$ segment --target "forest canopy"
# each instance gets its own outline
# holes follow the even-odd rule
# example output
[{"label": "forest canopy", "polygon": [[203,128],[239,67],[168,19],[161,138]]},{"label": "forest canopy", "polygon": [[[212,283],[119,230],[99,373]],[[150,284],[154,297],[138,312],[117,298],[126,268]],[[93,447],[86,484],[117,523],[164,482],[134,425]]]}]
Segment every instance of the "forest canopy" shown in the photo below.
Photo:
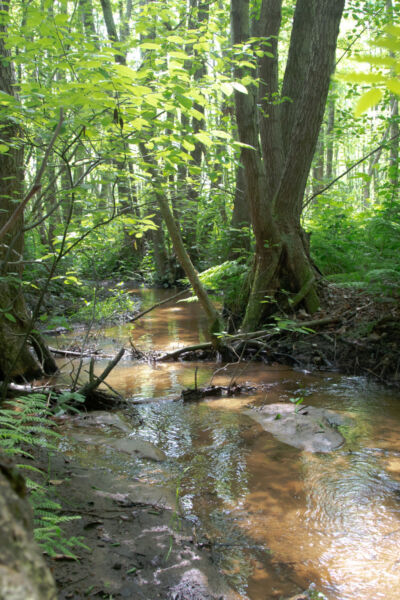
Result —
[{"label": "forest canopy", "polygon": [[[1,378],[55,371],[56,366],[39,332],[38,324],[63,325],[77,313],[82,320],[94,309],[93,282],[134,280],[150,285],[173,286],[187,279],[206,311],[211,333],[231,328],[252,331],[264,325],[274,314],[289,315],[300,308],[310,315],[320,308],[326,282],[365,288],[395,298],[400,283],[398,169],[399,128],[398,105],[399,40],[398,7],[390,1],[298,0],[190,0],[183,2],[88,0],[1,1],[0,6],[0,159],[1,199],[0,230],[2,275],[0,282]],[[129,300],[117,286],[106,310],[130,310]],[[224,319],[213,298],[224,304]]]}]

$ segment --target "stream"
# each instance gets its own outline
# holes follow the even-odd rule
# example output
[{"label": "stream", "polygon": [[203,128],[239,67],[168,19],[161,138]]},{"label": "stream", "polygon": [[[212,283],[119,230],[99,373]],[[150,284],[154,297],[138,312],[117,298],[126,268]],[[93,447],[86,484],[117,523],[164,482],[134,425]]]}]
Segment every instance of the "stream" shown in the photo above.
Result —
[{"label": "stream", "polygon": [[[179,496],[179,505],[230,585],[246,600],[267,600],[288,597],[313,583],[331,600],[398,600],[400,585],[400,400],[399,394],[358,377],[345,377],[335,373],[307,373],[282,366],[259,363],[226,366],[212,363],[177,362],[152,364],[125,358],[111,373],[106,382],[132,402],[119,413],[135,435],[153,443],[166,453],[168,461],[156,463],[110,450],[106,444],[101,448],[90,444],[91,426],[85,428],[88,444],[77,441],[77,430],[82,436],[82,427],[73,418],[65,423],[61,449],[87,466],[101,466],[143,483],[154,483],[169,487],[173,496]],[[249,404],[262,405],[302,397],[307,404],[334,410],[352,418],[352,425],[341,430],[347,441],[340,449],[328,454],[311,454],[281,443],[268,433],[244,410]],[[142,350],[170,350],[205,340],[206,324],[198,303],[179,303],[171,306],[167,303],[134,323],[94,332],[96,342],[104,351],[115,352],[131,336],[135,346]],[[207,384],[214,372],[213,384],[226,385],[231,381],[263,384],[263,389],[255,394],[234,397],[210,398],[197,403],[174,401],[185,387],[193,386],[196,366],[198,386]],[[163,290],[132,290],[133,294],[141,297],[143,309],[175,293]],[[107,438],[127,436],[120,431],[105,427]],[[64,348],[74,338],[66,335],[56,340]],[[77,362],[63,360],[58,365],[76,369]],[[101,373],[107,361],[96,362],[96,372]]]}]

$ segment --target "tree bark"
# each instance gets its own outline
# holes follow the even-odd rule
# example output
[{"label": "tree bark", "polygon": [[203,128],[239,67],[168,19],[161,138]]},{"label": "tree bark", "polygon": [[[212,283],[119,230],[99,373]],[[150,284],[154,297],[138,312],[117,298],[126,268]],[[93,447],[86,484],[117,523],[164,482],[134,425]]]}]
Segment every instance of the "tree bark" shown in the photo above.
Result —
[{"label": "tree bark", "polygon": [[[253,148],[243,148],[242,155],[256,243],[251,289],[242,326],[244,330],[255,329],[267,313],[269,300],[277,300],[281,290],[296,295],[313,278],[318,278],[309,255],[308,241],[300,223],[304,193],[322,122],[334,60],[340,21],[345,0],[297,0],[281,96],[279,92],[278,71],[278,41],[281,19],[281,0],[263,0],[259,19],[253,26],[253,33],[270,41],[267,51],[258,61],[259,88],[250,85],[247,95],[235,91],[236,114],[240,141]],[[235,45],[245,43],[250,35],[249,1],[231,0],[232,41]],[[304,297],[303,303],[309,312],[313,312],[320,306],[315,283]],[[242,77],[242,70],[236,67],[235,77]]]},{"label": "tree bark", "polygon": [[207,293],[202,284],[183,243],[180,232],[172,213],[167,200],[163,195],[159,195],[158,199],[161,213],[165,222],[173,244],[174,250],[181,265],[185,272],[200,303],[206,314],[208,321],[211,340],[216,344],[217,340],[213,335],[220,330],[219,316]]},{"label": "tree bark", "polygon": [[0,454],[0,541],[1,553],[0,576],[0,600],[56,600],[57,594],[54,579],[45,563],[40,549],[33,540],[33,519],[32,510],[26,498],[26,490],[24,480],[7,456]]},{"label": "tree bark", "polygon": [[328,120],[327,124],[326,137],[326,162],[325,181],[329,183],[333,179],[334,175],[334,163],[333,159],[334,149],[334,140],[335,112],[335,100],[333,96],[332,96],[329,101]]},{"label": "tree bark", "polygon": [[[22,262],[17,265],[8,263],[21,261],[24,246],[23,229],[23,210],[24,206],[23,195],[23,147],[21,142],[19,126],[13,120],[9,120],[4,112],[0,119],[2,139],[8,147],[8,151],[2,154],[0,160],[0,229],[4,232],[0,244],[0,379],[20,377],[31,378],[44,372],[43,367],[32,353],[26,340],[30,321],[22,290]],[[0,24],[0,90],[11,96],[15,96],[15,77],[10,55],[5,43],[6,27]],[[46,365],[53,373],[56,369],[55,364],[46,353]],[[0,2],[0,7],[4,12],[9,10],[9,2]],[[16,215],[16,219],[10,219],[11,215]],[[17,207],[23,208],[18,212]]]}]

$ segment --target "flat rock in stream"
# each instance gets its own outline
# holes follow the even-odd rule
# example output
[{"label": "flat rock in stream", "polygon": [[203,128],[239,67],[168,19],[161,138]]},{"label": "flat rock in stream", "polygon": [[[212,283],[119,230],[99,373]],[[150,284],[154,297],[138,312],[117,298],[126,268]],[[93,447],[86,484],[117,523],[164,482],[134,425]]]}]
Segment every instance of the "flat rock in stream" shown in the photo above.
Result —
[{"label": "flat rock in stream", "polygon": [[123,439],[113,440],[110,445],[117,450],[125,453],[142,456],[141,457],[156,461],[165,461],[167,458],[166,454],[156,446],[150,442],[137,437],[135,438],[130,437]]},{"label": "flat rock in stream", "polygon": [[113,427],[124,432],[128,433],[132,433],[132,428],[118,412],[98,411],[92,411],[85,415],[79,415],[76,419],[78,423],[82,423],[84,426],[91,425],[100,427],[104,426],[109,427]]},{"label": "flat rock in stream", "polygon": [[114,438],[95,433],[85,434],[77,433],[73,432],[72,437],[77,441],[91,445],[101,446],[103,448],[113,449],[119,452],[123,452],[135,456],[159,462],[165,461],[167,459],[167,455],[160,449],[152,443],[139,437],[129,437],[116,439]]},{"label": "flat rock in stream", "polygon": [[275,403],[264,406],[260,409],[252,409],[245,412],[259,423],[264,429],[272,434],[280,441],[297,448],[311,452],[330,452],[340,447],[344,442],[344,438],[335,427],[339,425],[348,424],[348,420],[330,410],[306,406],[300,406],[290,403]]}]

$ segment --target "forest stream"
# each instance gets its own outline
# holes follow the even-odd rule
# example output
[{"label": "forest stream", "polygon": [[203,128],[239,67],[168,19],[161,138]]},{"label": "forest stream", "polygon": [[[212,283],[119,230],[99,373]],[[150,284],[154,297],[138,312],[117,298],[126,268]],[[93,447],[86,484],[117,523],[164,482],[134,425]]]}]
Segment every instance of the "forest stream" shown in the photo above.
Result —
[{"label": "forest stream", "polygon": [[[241,599],[256,600],[287,598],[314,583],[329,600],[398,600],[400,585],[400,564],[398,552],[400,539],[400,395],[362,378],[342,376],[336,373],[309,373],[278,365],[267,366],[261,362],[233,365],[185,362],[151,363],[124,358],[112,372],[106,382],[129,400],[126,408],[118,409],[118,417],[127,431],[112,427],[112,421],[65,417],[62,423],[63,437],[60,448],[68,460],[76,461],[86,469],[96,468],[116,474],[122,482],[159,486],[173,500],[178,497],[179,508],[192,525],[197,540]],[[350,418],[348,426],[341,429],[346,441],[339,449],[329,453],[309,453],[290,446],[277,440],[252,418],[248,406],[287,401],[302,398],[304,404],[331,409]],[[197,303],[166,304],[136,322],[95,332],[96,344],[104,351],[115,353],[132,336],[134,345],[141,350],[170,350],[205,340],[206,324]],[[195,374],[199,386],[206,385],[215,371],[212,384],[227,385],[232,380],[264,385],[261,390],[235,397],[207,398],[199,402],[176,401],[183,388],[194,386]],[[126,439],[127,435],[150,442],[166,454],[167,459],[161,462],[138,458],[112,448],[111,441]],[[132,290],[142,299],[144,309],[174,293],[164,290]],[[67,334],[56,339],[59,346],[66,347],[74,338]],[[100,373],[107,362],[98,360],[95,369]],[[62,358],[58,364],[74,364]]]}]

